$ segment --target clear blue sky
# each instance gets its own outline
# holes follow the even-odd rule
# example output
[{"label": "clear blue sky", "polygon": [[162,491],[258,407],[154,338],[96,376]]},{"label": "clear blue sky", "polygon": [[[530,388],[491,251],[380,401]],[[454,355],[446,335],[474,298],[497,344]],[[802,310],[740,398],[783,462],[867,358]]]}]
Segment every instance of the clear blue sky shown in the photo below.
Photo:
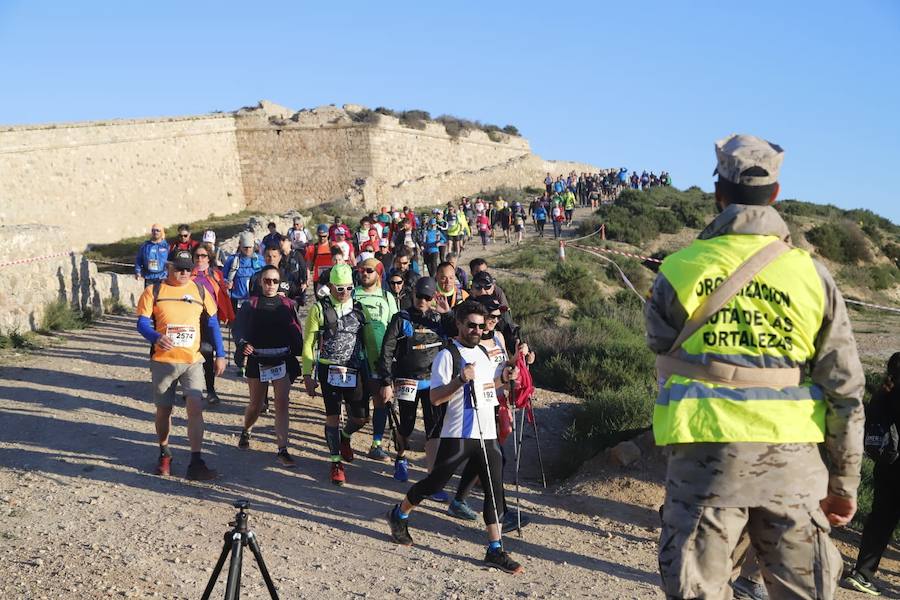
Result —
[{"label": "clear blue sky", "polygon": [[49,2],[0,0],[0,49],[3,89],[0,99],[0,124],[14,124],[189,114],[236,109],[264,98],[296,109],[331,103],[420,109],[519,127],[540,156],[636,169],[670,170],[677,186],[712,189],[713,141],[732,132],[753,133],[783,145],[782,197],[872,209],[900,224],[900,2],[760,1],[744,4],[720,2],[558,2],[536,3],[326,2],[314,4],[286,2]]}]

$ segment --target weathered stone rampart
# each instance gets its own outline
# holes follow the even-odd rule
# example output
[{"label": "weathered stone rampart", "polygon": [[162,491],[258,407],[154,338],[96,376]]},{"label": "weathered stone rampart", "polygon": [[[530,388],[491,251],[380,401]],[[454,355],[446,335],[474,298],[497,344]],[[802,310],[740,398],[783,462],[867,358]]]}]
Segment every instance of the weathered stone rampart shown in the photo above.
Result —
[{"label": "weathered stone rampart", "polygon": [[[397,118],[385,115],[359,123],[353,119],[362,107],[323,107],[299,112],[264,101],[259,106],[230,113],[185,117],[6,127],[0,127],[0,277],[0,330],[34,328],[44,303],[63,298],[77,307],[97,309],[104,294],[128,304],[139,290],[133,278],[99,274],[79,256],[90,244],[105,243],[144,233],[154,221],[165,226],[250,209],[265,212],[284,212],[342,199],[372,208],[384,205],[433,205],[491,188],[539,185],[547,171],[594,170],[588,165],[561,163],[552,165],[531,153],[527,139],[473,129],[451,137],[441,124],[428,122],[422,130],[404,126]],[[73,250],[73,255],[3,267],[9,261],[58,253]]]}]

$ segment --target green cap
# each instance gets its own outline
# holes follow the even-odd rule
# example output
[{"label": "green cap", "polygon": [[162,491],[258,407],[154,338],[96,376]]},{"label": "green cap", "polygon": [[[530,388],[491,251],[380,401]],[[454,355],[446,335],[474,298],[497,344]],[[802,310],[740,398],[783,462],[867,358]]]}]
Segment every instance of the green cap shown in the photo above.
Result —
[{"label": "green cap", "polygon": [[329,283],[336,285],[347,285],[353,283],[352,270],[350,266],[346,264],[339,264],[332,267],[330,271]]}]

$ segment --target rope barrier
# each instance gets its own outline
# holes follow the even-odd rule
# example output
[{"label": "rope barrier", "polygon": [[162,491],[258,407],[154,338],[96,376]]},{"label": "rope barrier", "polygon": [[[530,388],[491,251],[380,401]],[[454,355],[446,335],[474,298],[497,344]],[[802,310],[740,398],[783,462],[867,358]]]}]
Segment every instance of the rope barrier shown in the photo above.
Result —
[{"label": "rope barrier", "polygon": [[134,268],[135,265],[132,263],[123,263],[98,259],[87,259],[91,262],[102,264],[114,265],[123,267]]},{"label": "rope barrier", "polygon": [[47,259],[74,255],[74,252],[70,251],[65,251],[52,254],[24,259],[21,259],[4,263],[0,263],[0,268],[4,268],[9,266],[29,263]]},{"label": "rope barrier", "polygon": [[845,302],[858,305],[867,307],[896,313],[900,313],[900,308],[891,307],[873,304],[856,300],[845,298]]},{"label": "rope barrier", "polygon": [[567,243],[567,245],[587,252],[594,251],[615,254],[650,262],[658,263],[662,263],[662,260],[657,259],[640,255],[612,249],[596,247],[589,249],[580,245]]}]

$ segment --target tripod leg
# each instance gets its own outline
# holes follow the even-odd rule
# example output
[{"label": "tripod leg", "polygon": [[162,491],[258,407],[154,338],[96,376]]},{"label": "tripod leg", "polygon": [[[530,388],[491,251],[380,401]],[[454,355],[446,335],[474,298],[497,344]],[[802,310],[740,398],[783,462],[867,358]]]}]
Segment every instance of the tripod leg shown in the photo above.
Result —
[{"label": "tripod leg", "polygon": [[262,575],[272,600],[280,600],[277,592],[266,566],[254,532],[248,532],[248,542],[250,549],[254,556],[260,571]]},{"label": "tripod leg", "polygon": [[511,419],[514,448],[515,471],[514,478],[516,499],[515,501],[517,524],[517,532],[520,538],[522,536],[521,523],[521,514],[519,500],[520,495],[519,490],[519,452],[516,421],[516,409],[514,405],[512,405],[512,419]]},{"label": "tripod leg", "polygon": [[393,401],[386,404],[391,431],[391,437],[393,441],[395,452],[400,452],[405,450],[405,447],[401,444],[399,435],[399,419],[396,407]]},{"label": "tripod leg", "polygon": [[205,590],[200,600],[209,600],[211,594],[222,569],[229,552],[232,548],[231,539],[231,531],[225,534],[225,540],[221,554],[213,570]]},{"label": "tripod leg", "polygon": [[239,596],[240,578],[242,563],[242,534],[236,532],[233,534],[231,546],[231,558],[226,585],[225,600],[236,600]]},{"label": "tripod leg", "polygon": [[532,424],[535,437],[542,479],[543,487],[546,489],[547,486],[545,473],[539,439],[537,426],[536,423],[536,419],[533,419]]}]

